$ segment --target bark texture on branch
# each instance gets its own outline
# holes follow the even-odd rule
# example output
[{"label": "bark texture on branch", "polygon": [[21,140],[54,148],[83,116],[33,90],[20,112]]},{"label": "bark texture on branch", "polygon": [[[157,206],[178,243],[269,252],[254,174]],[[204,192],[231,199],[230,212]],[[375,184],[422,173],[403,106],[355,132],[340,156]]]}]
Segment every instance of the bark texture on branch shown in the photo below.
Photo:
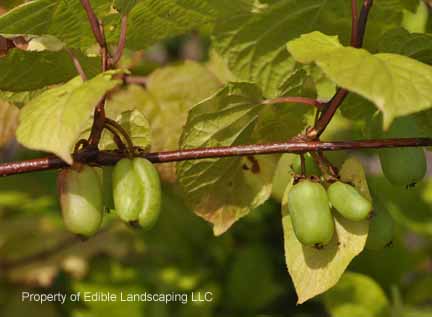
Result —
[{"label": "bark texture on branch", "polygon": [[[316,152],[345,150],[404,147],[419,147],[432,146],[432,138],[406,138],[402,139],[365,140],[351,141],[324,142],[319,141],[299,142],[290,142],[266,144],[258,144],[227,147],[204,148],[148,153],[141,153],[135,154],[135,156],[144,157],[155,163],[162,163],[209,158],[215,158],[241,156],[270,154]],[[52,156],[18,162],[13,162],[0,164],[0,176],[5,176],[67,167],[68,165],[58,157]],[[126,157],[127,153],[122,153],[118,151],[99,151],[96,149],[76,153],[73,160],[87,164],[100,166],[113,165],[122,158]]]}]

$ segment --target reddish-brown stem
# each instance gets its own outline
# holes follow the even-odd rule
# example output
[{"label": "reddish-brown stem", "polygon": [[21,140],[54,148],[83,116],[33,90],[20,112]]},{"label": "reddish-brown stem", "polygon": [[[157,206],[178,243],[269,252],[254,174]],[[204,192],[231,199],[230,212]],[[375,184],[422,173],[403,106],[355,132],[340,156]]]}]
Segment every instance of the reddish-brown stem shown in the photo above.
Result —
[{"label": "reddish-brown stem", "polygon": [[127,146],[127,149],[131,152],[132,152],[134,147],[133,144],[133,143],[129,135],[125,129],[119,124],[115,121],[108,118],[105,118],[105,123],[106,127],[107,125],[112,127],[123,137],[126,142]]},{"label": "reddish-brown stem", "polygon": [[362,47],[363,45],[364,36],[366,31],[367,22],[370,10],[373,4],[373,0],[363,0],[363,4],[360,12],[358,24],[358,39],[356,44],[355,47]]},{"label": "reddish-brown stem", "polygon": [[351,46],[356,47],[357,47],[359,33],[358,32],[358,26],[359,28],[358,21],[358,15],[357,4],[357,0],[351,0],[352,18],[352,25],[351,42]]},{"label": "reddish-brown stem", "polygon": [[324,179],[328,180],[330,175],[329,174],[328,166],[325,163],[316,152],[310,152],[311,155],[316,164],[320,170],[324,178]]},{"label": "reddish-brown stem", "polygon": [[272,99],[268,99],[263,101],[263,104],[271,104],[292,103],[297,103],[314,106],[315,107],[319,109],[323,106],[323,104],[317,100],[312,98],[301,97],[297,97],[293,96],[295,97],[281,97]]},{"label": "reddish-brown stem", "polygon": [[109,62],[111,58],[110,57],[107,46],[105,38],[104,27],[102,23],[102,21],[98,20],[99,29],[103,39],[103,43],[100,47],[101,56],[102,70],[103,72],[110,68],[111,66]]},{"label": "reddish-brown stem", "polygon": [[101,134],[104,127],[105,119],[105,109],[104,107],[106,99],[106,96],[103,96],[96,106],[94,113],[94,118],[92,127],[89,139],[88,140],[90,145],[94,147],[98,147],[97,146],[101,137]]},{"label": "reddish-brown stem", "polygon": [[128,17],[127,15],[123,15],[121,19],[121,27],[119,40],[116,51],[115,52],[110,63],[112,65],[116,65],[120,60],[123,54],[126,44],[127,29],[128,23]]},{"label": "reddish-brown stem", "polygon": [[100,25],[96,15],[94,12],[89,0],[80,0],[82,5],[85,10],[89,20],[92,31],[96,40],[100,47],[103,47],[105,44],[105,40],[100,30]]},{"label": "reddish-brown stem", "polygon": [[[101,57],[102,71],[106,71],[109,66],[109,56],[102,22],[98,19],[91,5],[89,0],[80,0],[82,5],[86,12],[92,31],[97,42],[100,48]],[[104,109],[106,97],[104,95],[95,107],[93,124],[91,129],[91,133],[89,139],[89,145],[94,148],[97,148],[101,135],[102,131],[104,127],[105,113],[105,109]]]},{"label": "reddish-brown stem", "polygon": [[311,139],[315,139],[319,138],[326,128],[330,122],[339,107],[347,96],[349,92],[345,89],[339,89],[335,96],[334,96],[317,122],[314,128],[307,132],[307,136]]},{"label": "reddish-brown stem", "polygon": [[104,128],[109,131],[112,135],[114,141],[116,145],[119,150],[127,150],[127,148],[118,134],[118,133],[115,129],[115,128],[107,124],[106,124]]},{"label": "reddish-brown stem", "polygon": [[[140,157],[144,157],[154,163],[163,163],[210,158],[215,158],[241,156],[270,154],[285,153],[299,153],[323,151],[331,151],[363,149],[407,147],[421,147],[432,146],[432,138],[406,138],[404,139],[392,139],[370,140],[324,142],[318,141],[298,142],[290,142],[267,144],[244,145],[228,147],[202,148],[174,151],[158,152],[153,153],[135,152],[133,156]],[[68,165],[57,157],[51,156],[48,157],[18,162],[13,162],[0,164],[0,176],[5,176],[24,173],[54,169],[62,168]],[[112,165],[122,158],[126,157],[126,153],[114,151],[100,151],[91,148],[74,155],[75,161],[90,164],[103,166],[106,165]]]},{"label": "reddish-brown stem", "polygon": [[73,63],[78,73],[84,82],[85,81],[87,80],[87,76],[83,68],[78,59],[74,53],[71,49],[66,48],[65,50],[72,60]]},{"label": "reddish-brown stem", "polygon": [[[324,131],[330,122],[339,107],[345,99],[349,92],[345,88],[340,88],[330,102],[323,107],[321,115],[314,127],[307,132],[307,137],[312,140],[319,139],[320,136]],[[358,18],[358,22],[353,21],[353,26],[351,42],[353,46],[358,48],[362,47],[368,18],[370,10],[373,4],[373,0],[364,0],[361,10],[360,15]],[[352,20],[357,20],[357,10],[356,5],[355,1],[352,1],[353,10],[352,15]]]},{"label": "reddish-brown stem", "polygon": [[319,158],[327,165],[329,171],[333,177],[338,177],[338,170],[327,158],[324,154],[324,153],[320,151],[316,153],[318,153]]},{"label": "reddish-brown stem", "polygon": [[300,154],[301,171],[301,176],[304,177],[306,176],[306,169],[305,158],[303,153]]},{"label": "reddish-brown stem", "polygon": [[147,86],[147,81],[148,81],[147,77],[143,76],[136,76],[130,75],[127,75],[123,76],[123,82],[126,84],[134,84],[144,86],[144,87]]}]

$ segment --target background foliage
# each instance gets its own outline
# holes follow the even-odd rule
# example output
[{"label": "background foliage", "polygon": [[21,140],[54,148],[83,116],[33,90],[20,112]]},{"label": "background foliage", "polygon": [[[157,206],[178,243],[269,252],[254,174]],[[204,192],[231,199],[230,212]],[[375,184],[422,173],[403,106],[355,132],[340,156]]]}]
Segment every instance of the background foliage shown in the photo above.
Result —
[{"label": "background foliage", "polygon": [[[432,19],[423,21],[417,0],[375,0],[367,29],[364,50],[350,48],[351,10],[349,1],[343,0],[229,0],[155,0],[119,1],[99,0],[91,1],[97,15],[103,20],[108,44],[113,48],[119,36],[121,13],[129,12],[129,30],[125,54],[120,63],[121,71],[100,74],[96,44],[81,3],[74,0],[57,1],[35,0],[15,9],[22,1],[6,1],[0,3],[0,35],[5,38],[23,38],[26,44],[6,52],[0,59],[0,132],[1,160],[34,158],[41,154],[21,147],[54,153],[70,163],[72,147],[80,137],[88,136],[92,120],[92,109],[102,95],[119,83],[115,75],[128,69],[129,74],[147,76],[147,88],[136,85],[121,88],[106,102],[107,115],[121,124],[130,133],[135,144],[156,151],[173,149],[283,141],[296,135],[313,123],[313,108],[298,104],[263,105],[263,100],[279,96],[307,96],[327,102],[334,94],[338,85],[355,92],[347,98],[323,135],[322,140],[350,140],[379,137],[394,118],[407,115],[415,118],[423,136],[431,137]],[[304,274],[300,271],[287,273],[285,261],[296,255],[296,242],[289,238],[289,224],[281,214],[281,202],[272,183],[279,156],[210,159],[158,165],[163,181],[163,209],[158,225],[146,233],[132,229],[117,221],[112,213],[106,216],[102,233],[83,243],[64,231],[56,198],[55,171],[0,178],[0,316],[20,316],[26,314],[45,316],[215,316],[270,314],[292,316],[422,317],[432,315],[432,239],[432,181],[429,177],[409,191],[391,186],[382,175],[377,163],[375,151],[357,151],[347,164],[360,160],[367,171],[343,177],[362,184],[367,180],[370,191],[380,196],[397,224],[393,247],[377,252],[363,251],[364,237],[355,242],[323,274],[334,273],[327,286],[332,286],[347,267],[336,286],[300,306],[296,304],[322,292],[311,287],[297,297],[294,285]],[[134,303],[21,304],[20,291],[29,289],[34,292],[125,291],[162,293],[212,290],[215,300],[211,303],[168,304]],[[65,48],[73,50],[91,80],[82,84]],[[350,153],[329,153],[329,158],[340,167]],[[101,149],[112,149],[114,145],[109,135],[103,134]],[[311,274],[318,286],[323,277]],[[376,74],[373,81],[367,80],[370,73]]]}]

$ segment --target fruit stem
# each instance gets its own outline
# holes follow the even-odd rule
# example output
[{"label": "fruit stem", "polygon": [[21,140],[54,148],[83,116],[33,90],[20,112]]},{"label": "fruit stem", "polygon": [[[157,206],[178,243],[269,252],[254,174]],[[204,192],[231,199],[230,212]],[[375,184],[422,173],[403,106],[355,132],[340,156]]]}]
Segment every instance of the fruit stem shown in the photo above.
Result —
[{"label": "fruit stem", "polygon": [[301,168],[301,174],[304,178],[306,174],[306,167],[304,154],[300,154]]},{"label": "fruit stem", "polygon": [[134,150],[134,146],[132,141],[129,135],[125,129],[119,124],[115,121],[109,118],[105,118],[105,126],[110,126],[113,128],[122,135],[125,141],[126,141],[128,153],[131,157],[132,155]]}]

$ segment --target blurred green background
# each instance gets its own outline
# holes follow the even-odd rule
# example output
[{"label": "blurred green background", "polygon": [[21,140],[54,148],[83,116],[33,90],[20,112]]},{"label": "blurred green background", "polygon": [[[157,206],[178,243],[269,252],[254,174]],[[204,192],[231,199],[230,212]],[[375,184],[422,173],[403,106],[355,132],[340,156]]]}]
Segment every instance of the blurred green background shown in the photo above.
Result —
[{"label": "blurred green background", "polygon": [[[370,173],[369,182],[372,191],[382,197],[397,224],[396,236],[392,247],[379,252],[365,251],[352,262],[338,285],[327,293],[299,306],[296,305],[296,295],[285,265],[280,207],[279,202],[272,199],[233,226],[231,230],[220,237],[214,237],[210,225],[193,214],[182,199],[175,185],[163,184],[163,209],[157,226],[146,232],[128,227],[111,214],[107,214],[102,231],[93,238],[83,241],[65,232],[61,219],[56,190],[56,171],[43,172],[0,178],[0,316],[10,317],[31,315],[35,317],[146,316],[154,317],[177,316],[279,316],[302,317],[314,316],[355,317],[432,317],[432,181],[431,176],[412,190],[394,189],[382,176],[372,153],[364,152],[362,158]],[[67,302],[63,305],[56,303],[23,303],[20,298],[23,291],[34,293],[52,293],[73,294],[78,292],[145,293],[158,294],[212,292],[212,302],[174,302],[166,304],[143,302]],[[144,52],[126,55],[123,63],[132,66],[132,73],[145,75],[161,65],[185,59],[204,60],[208,58],[208,39],[194,33],[169,40]],[[25,151],[12,140],[0,148],[0,161],[28,159],[43,154]],[[340,117],[332,123],[338,134],[331,135],[334,140],[355,134]],[[9,9],[21,1],[1,1],[0,11]],[[332,159],[340,162],[341,156],[335,155]]]},{"label": "blurred green background", "polygon": [[[432,180],[429,178],[412,190],[395,189],[381,176],[374,174],[374,160],[365,155],[363,160],[371,172],[369,182],[372,191],[381,195],[397,224],[396,236],[392,247],[379,252],[365,251],[353,261],[337,286],[328,292],[300,306],[296,306],[296,295],[285,265],[279,202],[272,199],[233,226],[231,230],[220,237],[214,237],[210,225],[196,216],[186,206],[174,185],[163,184],[163,209],[157,225],[148,232],[128,227],[111,214],[107,214],[102,231],[93,238],[83,241],[65,232],[61,219],[56,192],[56,171],[43,172],[0,178],[0,316],[89,316],[242,316],[268,315],[301,317],[312,316],[390,316],[413,317],[432,316]],[[185,293],[211,292],[213,296],[212,302],[172,302],[167,304],[144,302],[66,302],[65,306],[58,303],[21,303],[22,291],[34,293],[54,293],[71,294],[79,292],[142,293],[158,294]],[[3,155],[14,153],[13,157],[18,160],[40,155],[8,145],[3,151]]]}]

